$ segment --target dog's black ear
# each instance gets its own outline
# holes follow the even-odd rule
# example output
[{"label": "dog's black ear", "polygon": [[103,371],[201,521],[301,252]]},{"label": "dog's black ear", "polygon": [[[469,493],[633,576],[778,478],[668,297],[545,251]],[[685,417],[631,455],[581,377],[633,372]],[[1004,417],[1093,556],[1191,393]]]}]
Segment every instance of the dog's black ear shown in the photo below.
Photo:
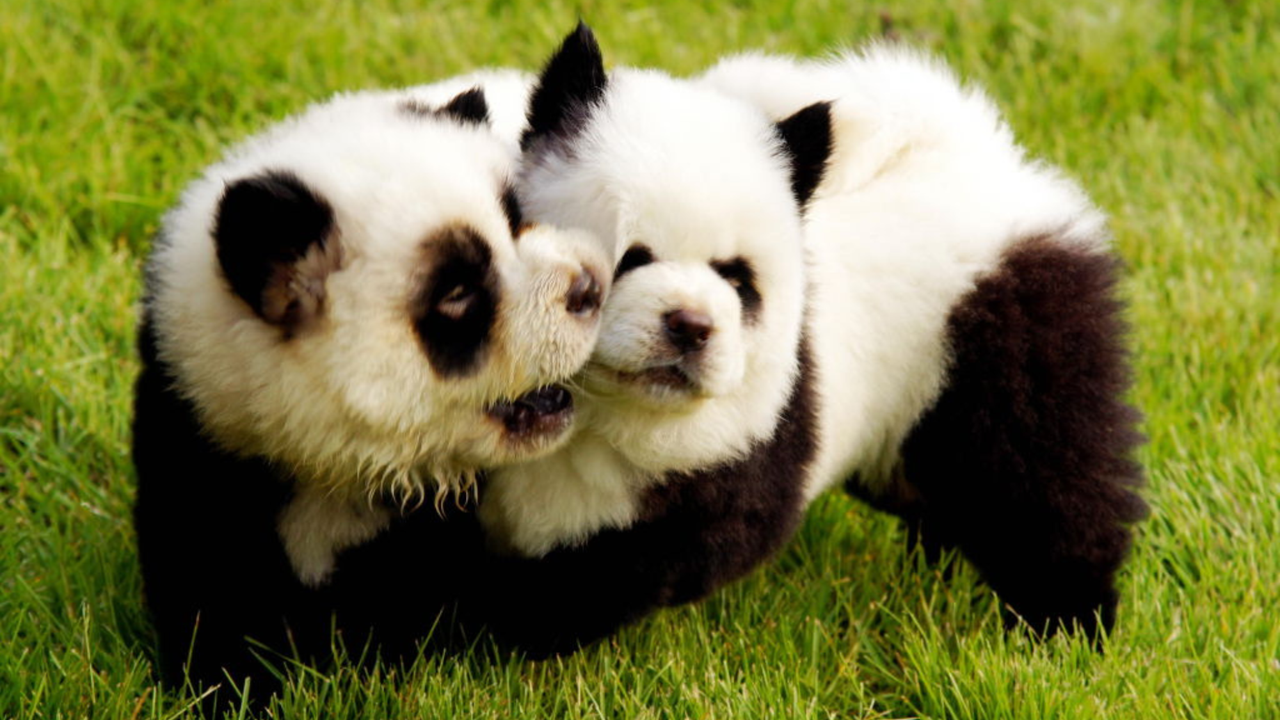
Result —
[{"label": "dog's black ear", "polygon": [[459,94],[437,112],[442,116],[449,117],[464,123],[471,123],[483,125],[489,123],[489,110],[484,92],[480,87],[475,87]]},{"label": "dog's black ear", "polygon": [[605,90],[607,79],[599,46],[593,32],[580,20],[577,26],[565,39],[559,49],[546,64],[530,97],[528,108],[528,126],[521,138],[521,148],[527,150],[537,139],[548,136],[569,137],[582,129],[592,106],[600,100]]},{"label": "dog's black ear", "polygon": [[818,102],[804,108],[776,124],[776,129],[785,146],[791,166],[791,182],[793,194],[802,208],[806,205],[823,178],[829,158],[833,149],[831,102]]},{"label": "dog's black ear", "polygon": [[263,320],[292,334],[322,312],[325,296],[325,279],[341,263],[341,251],[330,204],[290,172],[270,171],[229,184],[219,202],[213,232],[219,264],[233,292],[245,301]]}]

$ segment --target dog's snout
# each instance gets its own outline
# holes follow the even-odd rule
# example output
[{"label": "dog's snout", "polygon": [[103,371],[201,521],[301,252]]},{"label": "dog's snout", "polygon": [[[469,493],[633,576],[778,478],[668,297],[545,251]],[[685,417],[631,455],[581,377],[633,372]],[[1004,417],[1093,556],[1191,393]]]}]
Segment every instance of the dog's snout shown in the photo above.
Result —
[{"label": "dog's snout", "polygon": [[706,344],[714,329],[713,319],[705,313],[686,309],[681,309],[666,313],[663,317],[666,335],[673,346],[684,353],[694,352],[703,348]]},{"label": "dog's snout", "polygon": [[575,277],[566,296],[566,308],[572,314],[585,316],[593,314],[600,308],[603,298],[603,288],[600,282],[591,270],[584,269]]}]

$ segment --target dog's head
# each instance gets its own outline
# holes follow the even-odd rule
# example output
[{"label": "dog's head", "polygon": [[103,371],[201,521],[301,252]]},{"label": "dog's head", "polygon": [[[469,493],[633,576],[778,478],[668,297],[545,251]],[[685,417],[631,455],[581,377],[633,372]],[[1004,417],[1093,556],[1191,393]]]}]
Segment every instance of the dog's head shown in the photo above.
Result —
[{"label": "dog's head", "polygon": [[793,382],[806,299],[801,210],[820,180],[831,145],[829,107],[818,103],[777,124],[738,101],[653,71],[621,70],[607,76],[594,36],[581,24],[548,63],[531,94],[529,124],[521,143],[526,155],[518,191],[531,216],[564,226],[586,228],[604,240],[615,256],[614,288],[605,308],[601,335],[583,381],[593,398],[591,420],[633,463],[655,470],[690,468],[727,459],[771,432]]},{"label": "dog's head", "polygon": [[245,144],[190,187],[166,219],[150,269],[149,310],[155,322],[160,354],[213,438],[237,452],[265,455],[307,478],[370,493],[388,484],[411,492],[459,487],[474,471],[548,452],[563,438],[574,411],[570,394],[559,384],[581,368],[596,340],[602,300],[611,274],[594,238],[523,222],[513,185],[516,156],[487,127],[484,95],[470,90],[439,107],[427,107],[391,92],[344,96],[309,110]]}]

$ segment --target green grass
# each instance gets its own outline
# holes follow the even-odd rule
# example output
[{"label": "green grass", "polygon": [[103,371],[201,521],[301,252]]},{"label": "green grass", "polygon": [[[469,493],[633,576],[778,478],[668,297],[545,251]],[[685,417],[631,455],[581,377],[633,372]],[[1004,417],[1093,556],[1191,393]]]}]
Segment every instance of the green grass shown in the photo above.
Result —
[{"label": "green grass", "polygon": [[188,714],[192,697],[155,687],[129,514],[133,481],[128,449],[133,326],[141,260],[160,214],[184,184],[225,145],[336,89],[418,83],[486,64],[536,66],[580,13],[596,27],[610,61],[694,72],[727,51],[756,48],[812,54],[891,31],[939,53],[992,92],[1031,151],[1067,168],[1112,215],[1118,251],[1126,260],[1138,380],[1132,398],[1146,412],[1144,461],[1153,511],[1124,575],[1120,624],[1102,656],[1070,638],[1037,645],[1001,631],[996,599],[962,563],[947,580],[906,556],[895,524],[842,497],[825,498],[778,562],[698,606],[663,612],[572,658],[541,663],[473,656],[427,660],[407,669],[303,675],[268,712],[276,717],[651,717],[1280,718],[1280,288],[1280,5],[1262,0],[1180,2],[905,0],[890,7],[819,0],[732,3],[446,2],[421,7],[397,1],[161,3],[157,0],[0,0],[0,718],[166,718]]}]

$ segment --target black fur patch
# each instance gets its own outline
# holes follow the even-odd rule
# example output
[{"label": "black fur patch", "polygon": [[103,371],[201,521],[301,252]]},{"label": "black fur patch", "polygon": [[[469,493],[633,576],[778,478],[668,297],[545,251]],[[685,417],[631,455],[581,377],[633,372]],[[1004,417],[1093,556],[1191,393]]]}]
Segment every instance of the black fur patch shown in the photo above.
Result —
[{"label": "black fur patch", "polygon": [[546,64],[530,97],[528,109],[528,126],[521,138],[521,149],[527,151],[538,138],[549,137],[564,139],[573,136],[585,126],[591,109],[603,96],[607,82],[602,56],[597,40],[588,26],[580,21],[575,30],[567,36],[558,50]]},{"label": "black fur patch", "polygon": [[222,682],[224,687],[205,701],[206,712],[234,705],[236,698],[223,675],[224,669],[238,680],[251,676],[258,700],[280,685],[255,658],[245,638],[250,637],[282,652],[289,651],[289,626],[293,627],[303,656],[322,649],[329,632],[322,613],[317,621],[292,606],[305,590],[294,577],[275,529],[276,517],[290,495],[290,486],[264,460],[242,458],[219,448],[202,432],[193,407],[174,389],[175,379],[159,361],[150,309],[146,312],[137,338],[143,367],[135,388],[132,452],[138,483],[133,517],[146,600],[159,640],[158,663],[164,681],[181,688],[186,669],[197,686],[209,687]]},{"label": "black fur patch", "polygon": [[330,205],[291,172],[269,171],[260,175],[230,183],[219,202],[214,225],[214,236],[219,264],[233,292],[249,304],[256,314],[269,322],[287,324],[291,317],[287,311],[279,318],[275,312],[266,312],[267,292],[272,284],[288,284],[289,269],[309,253],[314,245],[327,243],[333,234],[334,218]]},{"label": "black fur patch", "polygon": [[804,477],[816,450],[814,373],[806,341],[801,346],[799,377],[772,437],[755,445],[744,459],[688,474],[674,474],[645,494],[641,518],[630,528],[602,530],[579,547],[558,549],[539,559],[492,558],[490,566],[477,569],[473,594],[459,604],[463,612],[470,612],[495,632],[501,642],[514,645],[532,656],[571,652],[660,607],[695,601],[752,570],[783,546],[794,533],[802,514]]},{"label": "black fur patch", "polygon": [[477,232],[468,227],[451,227],[427,240],[425,246],[432,263],[432,269],[412,302],[414,325],[433,370],[442,377],[466,376],[477,372],[483,365],[499,301],[499,287],[489,247]]},{"label": "black fur patch", "polygon": [[802,209],[808,202],[823,178],[834,143],[831,124],[831,102],[819,102],[804,108],[776,124],[777,132],[782,139],[790,160],[792,192]]},{"label": "black fur patch", "polygon": [[446,618],[431,636],[430,649],[446,649],[455,640],[450,628],[451,606],[463,577],[481,562],[474,557],[483,546],[473,513],[452,512],[443,518],[430,508],[396,520],[392,530],[340,556],[332,581],[320,590],[306,587],[296,579],[276,529],[278,516],[291,498],[294,479],[277,465],[259,457],[247,457],[221,449],[202,430],[194,407],[175,390],[175,377],[158,359],[152,313],[146,310],[137,339],[143,367],[135,387],[132,451],[138,482],[133,516],[146,601],[159,641],[157,665],[166,684],[181,688],[188,675],[197,688],[223,687],[203,698],[202,707],[207,717],[220,717],[223,710],[240,707],[240,699],[225,675],[238,685],[251,678],[251,705],[257,706],[279,689],[280,682],[259,657],[287,670],[290,657],[324,667],[331,657],[334,622],[351,656],[359,656],[370,639],[380,652],[369,655],[394,660],[413,655],[440,616]]},{"label": "black fur patch", "polygon": [[483,90],[478,87],[468,90],[456,96],[439,111],[441,115],[454,118],[460,122],[484,125],[489,123],[489,110]]},{"label": "black fur patch", "polygon": [[453,98],[444,107],[436,108],[425,104],[412,98],[403,102],[399,105],[401,111],[416,117],[431,117],[451,119],[464,124],[487,125],[490,121],[488,105],[483,90],[477,87],[463,92]]},{"label": "black fur patch", "polygon": [[1009,249],[997,270],[979,281],[974,289],[950,312],[947,334],[954,358],[945,390],[904,443],[902,477],[894,496],[877,500],[912,523],[927,548],[958,547],[976,566],[1008,607],[1037,631],[1055,632],[1063,624],[1076,625],[1091,635],[1114,624],[1118,596],[1114,577],[1131,547],[1131,525],[1145,516],[1147,508],[1137,491],[1142,482],[1141,468],[1130,458],[1141,437],[1136,428],[1140,415],[1123,400],[1130,380],[1120,303],[1115,296],[1117,261],[1107,255],[1057,243],[1051,237],[1033,237]]},{"label": "black fur patch", "polygon": [[628,272],[651,263],[655,260],[651,250],[643,244],[634,244],[624,253],[615,270],[613,279],[615,283]]},{"label": "black fur patch", "polygon": [[523,212],[515,188],[507,184],[503,189],[501,197],[501,204],[503,212],[507,219],[513,240],[517,239],[530,226],[524,221]]},{"label": "black fur patch", "polygon": [[755,282],[755,273],[749,262],[743,258],[738,257],[727,261],[716,261],[711,263],[711,267],[733,287],[739,296],[742,309],[742,316],[745,324],[753,324],[758,320],[762,304],[762,299]]}]

